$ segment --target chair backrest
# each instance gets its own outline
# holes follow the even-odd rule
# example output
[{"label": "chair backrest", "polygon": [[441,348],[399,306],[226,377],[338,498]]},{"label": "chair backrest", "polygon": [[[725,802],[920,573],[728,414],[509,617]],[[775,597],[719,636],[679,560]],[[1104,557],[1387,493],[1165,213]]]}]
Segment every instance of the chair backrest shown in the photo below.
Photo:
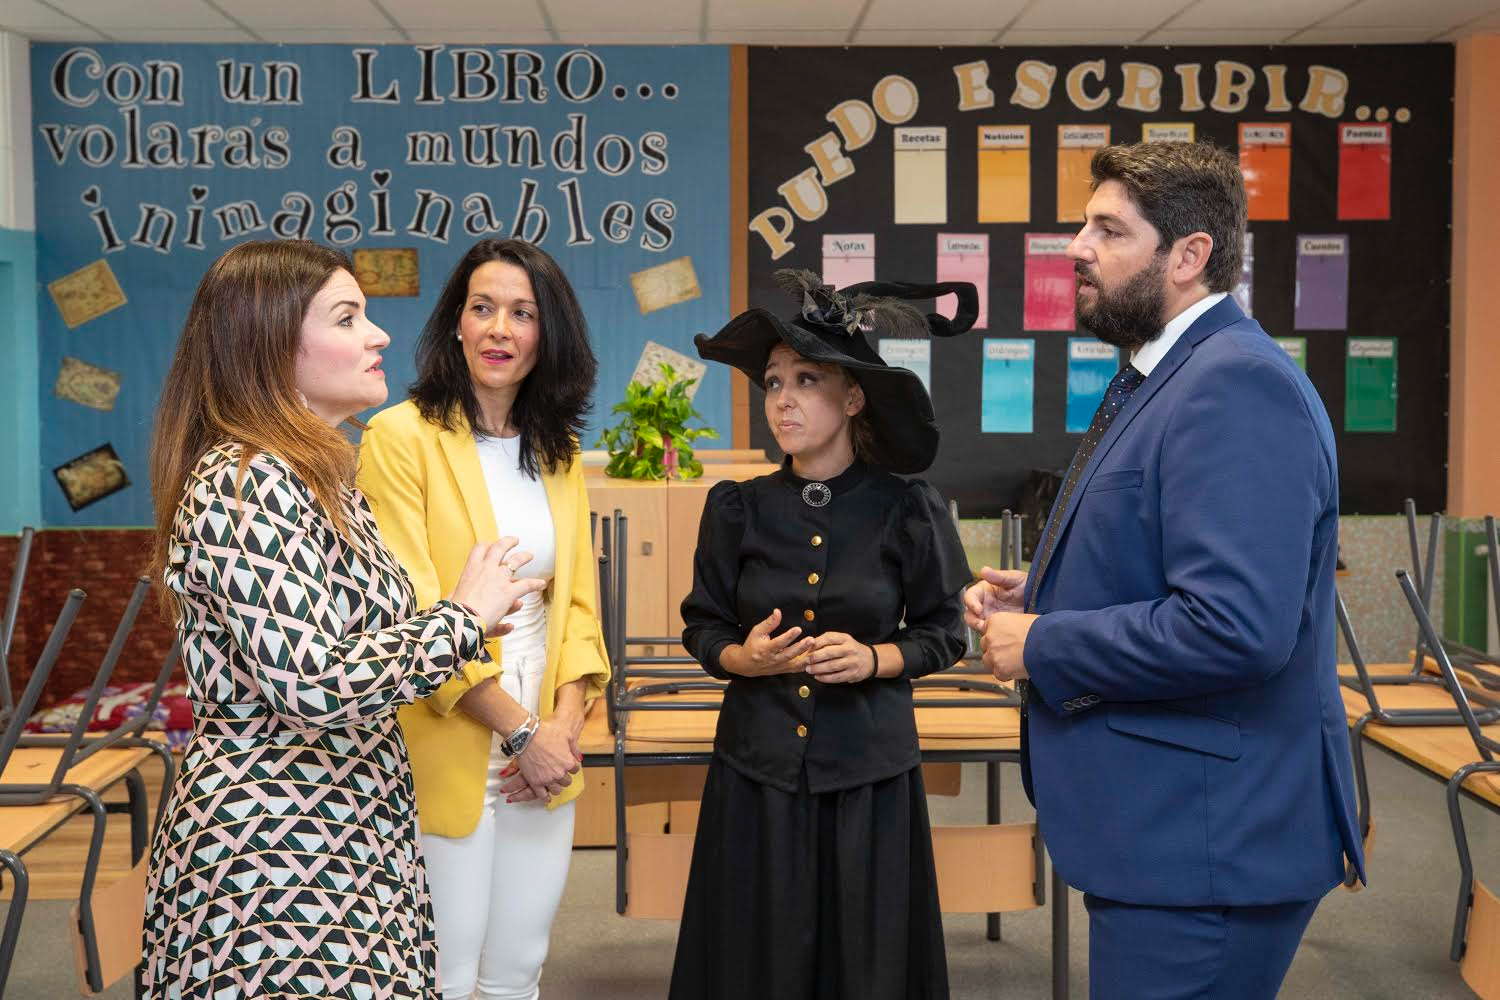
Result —
[{"label": "chair backrest", "polygon": [[[1430,516],[1425,560],[1419,546],[1418,521],[1414,499],[1407,498],[1403,506],[1407,527],[1412,569],[1409,574],[1415,578],[1418,596],[1424,608],[1428,608],[1431,604],[1437,558],[1437,548],[1444,515],[1435,512]],[[1420,674],[1424,663],[1424,648],[1426,644],[1423,632],[1419,627],[1414,645],[1413,674]]]},{"label": "chair backrest", "polygon": [[1360,692],[1365,698],[1373,712],[1377,715],[1382,714],[1376,691],[1377,686],[1373,683],[1365,661],[1345,603],[1336,585],[1334,592],[1337,622],[1350,654],[1359,684]]},{"label": "chair backrest", "polygon": [[[137,581],[116,628],[110,644],[101,660],[72,730],[69,734],[52,779],[53,785],[59,785],[68,771],[105,744],[103,740],[92,742],[88,748],[80,753],[100,698],[111,677],[125,646],[130,633],[150,590],[149,582],[144,576]],[[146,720],[144,714],[139,720],[139,728],[143,728]],[[128,726],[117,727],[117,732],[123,732]],[[154,709],[154,701],[147,710]]]},{"label": "chair backrest", "polygon": [[1421,632],[1439,666],[1446,685],[1473,740],[1482,760],[1493,761],[1500,752],[1500,740],[1495,740],[1484,733],[1467,692],[1464,688],[1443,645],[1426,607],[1411,576],[1402,570],[1397,570],[1397,577],[1418,624]]},{"label": "chair backrest", "polygon": [[1496,621],[1500,621],[1500,535],[1497,535],[1497,527],[1496,518],[1492,515],[1488,515],[1484,518],[1487,548],[1487,560],[1490,579],[1490,594]]},{"label": "chair backrest", "polygon": [[[98,964],[97,971],[102,991],[134,973],[140,961],[144,928],[145,896],[148,861],[143,859],[120,879],[102,888],[96,888],[91,895],[94,935]],[[82,996],[97,996],[89,981],[87,940],[84,935],[80,904],[72,908],[70,927],[79,990]]]},{"label": "chair backrest", "polygon": [[1021,564],[1022,518],[1008,509],[1001,511],[1001,549],[998,569],[1004,570],[1019,569]]},{"label": "chair backrest", "polygon": [[605,702],[609,732],[613,733],[615,727],[616,685],[619,680],[619,670],[615,629],[614,580],[611,552],[612,544],[612,521],[608,516],[601,518],[591,512],[591,534],[599,549],[598,561],[598,613],[607,664],[611,673],[605,692]]},{"label": "chair backrest", "polygon": [[[39,701],[43,690],[86,595],[80,590],[74,589],[68,595],[20,699],[13,709],[0,739],[0,772],[4,769],[21,738],[25,723]],[[9,671],[9,658],[0,653],[0,670]]]},{"label": "chair backrest", "polygon": [[[34,530],[30,527],[23,527],[6,597],[3,616],[0,620],[0,659],[9,657],[18,620],[21,598],[31,550],[34,539]],[[8,714],[14,707],[12,690],[8,671],[0,671],[0,713]]]}]

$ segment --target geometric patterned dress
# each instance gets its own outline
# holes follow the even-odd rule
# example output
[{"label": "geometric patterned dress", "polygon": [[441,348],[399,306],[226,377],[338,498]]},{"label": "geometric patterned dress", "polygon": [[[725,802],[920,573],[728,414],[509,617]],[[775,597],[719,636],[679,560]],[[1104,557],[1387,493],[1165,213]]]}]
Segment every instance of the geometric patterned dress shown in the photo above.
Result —
[{"label": "geometric patterned dress", "polygon": [[210,451],[195,467],[174,521],[166,583],[178,599],[178,625],[195,726],[154,843],[146,893],[145,994],[155,1000],[264,997],[435,998],[437,957],[426,877],[419,849],[410,767],[394,709],[430,694],[481,649],[483,623],[447,600],[418,615],[409,579],[380,540],[364,497],[350,489],[344,497],[349,536],[340,535],[305,484],[276,457],[260,453],[237,485],[240,448],[230,443]]}]

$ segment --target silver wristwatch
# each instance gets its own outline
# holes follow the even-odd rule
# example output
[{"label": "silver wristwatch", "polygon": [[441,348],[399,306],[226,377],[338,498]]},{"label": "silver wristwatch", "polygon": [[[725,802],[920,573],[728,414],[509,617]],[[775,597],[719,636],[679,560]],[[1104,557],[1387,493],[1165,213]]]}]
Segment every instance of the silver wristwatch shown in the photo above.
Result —
[{"label": "silver wristwatch", "polygon": [[507,737],[500,742],[502,751],[507,757],[514,758],[518,757],[526,750],[540,725],[540,720],[535,714],[529,715],[527,720]]}]

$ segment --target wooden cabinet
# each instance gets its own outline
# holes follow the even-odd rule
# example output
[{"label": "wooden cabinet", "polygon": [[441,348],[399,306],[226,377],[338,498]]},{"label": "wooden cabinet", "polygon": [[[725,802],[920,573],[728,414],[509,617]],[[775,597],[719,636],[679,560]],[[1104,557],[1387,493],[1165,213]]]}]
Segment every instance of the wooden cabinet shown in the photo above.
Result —
[{"label": "wooden cabinet", "polygon": [[[614,775],[612,767],[590,767],[583,770],[586,783],[585,791],[576,801],[574,847],[613,847],[616,842],[616,818],[614,800]],[[653,832],[659,834],[665,832],[669,821],[669,804],[663,801],[627,806],[627,822],[631,830]]]},{"label": "wooden cabinet", "polygon": [[[692,587],[692,564],[701,515],[711,486],[722,479],[741,480],[771,473],[777,467],[771,463],[706,462],[704,476],[694,480],[661,482],[609,479],[599,470],[589,469],[586,480],[592,509],[601,519],[619,510],[628,520],[626,631],[631,636],[675,636],[681,633],[680,603]],[[649,655],[673,655],[664,649],[642,650]]]}]

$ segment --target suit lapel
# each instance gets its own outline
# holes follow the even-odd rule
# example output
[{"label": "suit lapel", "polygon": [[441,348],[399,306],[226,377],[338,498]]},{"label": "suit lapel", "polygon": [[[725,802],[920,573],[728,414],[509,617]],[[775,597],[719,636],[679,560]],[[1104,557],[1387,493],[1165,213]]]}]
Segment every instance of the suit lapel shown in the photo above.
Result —
[{"label": "suit lapel", "polygon": [[438,436],[440,447],[453,475],[466,510],[475,541],[489,541],[497,537],[493,506],[489,496],[473,435],[464,424],[454,431],[440,430]]},{"label": "suit lapel", "polygon": [[[1067,530],[1092,477],[1115,443],[1125,432],[1135,418],[1182,365],[1199,343],[1217,331],[1245,317],[1232,297],[1226,297],[1196,320],[1139,387],[1112,423],[1082,471],[1065,510],[1052,514],[1061,518],[1058,533],[1057,549],[1065,543]],[[1055,550],[1045,569],[1043,578],[1028,580],[1027,606],[1040,590],[1046,574],[1057,562]]]}]

